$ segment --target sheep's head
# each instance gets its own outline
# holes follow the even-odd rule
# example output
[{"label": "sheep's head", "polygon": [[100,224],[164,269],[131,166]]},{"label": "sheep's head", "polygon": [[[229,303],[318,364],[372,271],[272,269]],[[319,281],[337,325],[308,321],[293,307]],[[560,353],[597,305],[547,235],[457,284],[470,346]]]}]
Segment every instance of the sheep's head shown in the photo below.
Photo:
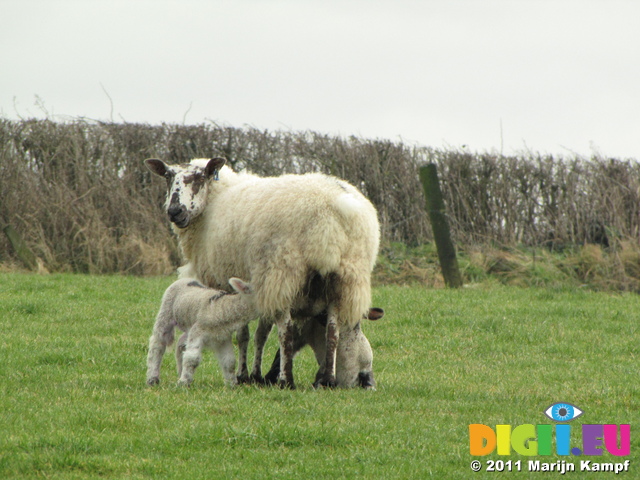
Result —
[{"label": "sheep's head", "polygon": [[191,222],[203,212],[207,201],[208,185],[211,178],[217,179],[219,170],[225,164],[225,159],[217,157],[209,160],[201,159],[192,160],[190,164],[174,165],[168,165],[157,159],[146,159],[145,163],[152,173],[164,177],[167,181],[168,188],[165,206],[170,221],[182,229],[188,227]]}]

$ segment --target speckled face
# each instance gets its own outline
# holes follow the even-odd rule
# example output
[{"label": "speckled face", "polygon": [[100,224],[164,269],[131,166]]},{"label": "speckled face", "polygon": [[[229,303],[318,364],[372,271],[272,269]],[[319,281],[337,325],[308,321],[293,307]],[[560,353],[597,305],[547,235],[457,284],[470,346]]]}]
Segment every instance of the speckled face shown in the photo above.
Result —
[{"label": "speckled face", "polygon": [[166,179],[168,188],[165,206],[170,221],[179,228],[184,229],[203,212],[206,206],[209,181],[212,177],[217,180],[219,169],[225,164],[225,159],[218,157],[209,160],[205,159],[197,159],[188,164],[174,165],[168,165],[157,159],[149,159],[144,161],[151,172]]},{"label": "speckled face", "polygon": [[205,207],[207,195],[207,178],[204,169],[198,166],[188,164],[168,167],[165,176],[167,180],[168,188],[167,199],[165,204],[170,221],[180,228],[186,228],[194,218],[201,214]]}]

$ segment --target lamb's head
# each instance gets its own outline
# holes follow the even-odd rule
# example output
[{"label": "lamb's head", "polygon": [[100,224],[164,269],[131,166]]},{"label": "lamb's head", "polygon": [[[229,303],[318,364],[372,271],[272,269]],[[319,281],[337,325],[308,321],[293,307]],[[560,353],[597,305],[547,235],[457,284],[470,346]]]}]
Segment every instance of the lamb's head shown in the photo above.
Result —
[{"label": "lamb's head", "polygon": [[232,277],[229,279],[229,283],[234,290],[241,295],[249,297],[254,294],[254,290],[252,285],[236,277]]},{"label": "lamb's head", "polygon": [[170,221],[183,230],[204,211],[207,200],[209,179],[217,179],[219,170],[225,164],[225,159],[217,157],[210,159],[194,159],[189,164],[173,165],[168,165],[157,159],[146,159],[145,163],[152,173],[164,177],[167,181],[168,188],[165,206]]},{"label": "lamb's head", "polygon": [[252,284],[247,283],[240,279],[235,277],[229,278],[229,283],[233,289],[238,295],[234,296],[241,301],[244,305],[248,309],[253,312],[256,312],[255,305],[255,292]]}]

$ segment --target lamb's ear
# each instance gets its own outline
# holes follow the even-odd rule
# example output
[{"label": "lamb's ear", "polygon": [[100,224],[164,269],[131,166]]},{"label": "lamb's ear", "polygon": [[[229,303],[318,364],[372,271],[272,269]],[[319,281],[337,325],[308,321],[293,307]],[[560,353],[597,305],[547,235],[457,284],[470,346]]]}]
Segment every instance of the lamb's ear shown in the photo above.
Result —
[{"label": "lamb's ear", "polygon": [[247,295],[253,293],[253,289],[251,285],[236,277],[229,278],[229,283],[235,291],[241,294]]},{"label": "lamb's ear", "polygon": [[160,176],[165,176],[167,171],[167,167],[165,163],[158,159],[146,159],[145,163],[148,169],[153,173]]},{"label": "lamb's ear", "polygon": [[205,175],[208,177],[214,176],[222,167],[226,163],[226,159],[219,157],[211,158],[205,168]]},{"label": "lamb's ear", "polygon": [[380,308],[371,308],[367,316],[368,319],[374,321],[383,318],[384,314],[384,310]]}]

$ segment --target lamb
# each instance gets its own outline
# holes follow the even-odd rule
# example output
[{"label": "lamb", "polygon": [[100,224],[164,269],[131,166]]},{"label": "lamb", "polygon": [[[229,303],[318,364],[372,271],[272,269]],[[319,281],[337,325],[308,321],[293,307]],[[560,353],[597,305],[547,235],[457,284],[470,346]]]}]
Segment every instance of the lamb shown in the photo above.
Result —
[{"label": "lamb", "polygon": [[147,361],[147,384],[154,385],[160,383],[160,366],[166,347],[173,343],[175,326],[185,332],[178,342],[176,353],[179,381],[179,385],[191,385],[194,371],[201,361],[203,346],[214,350],[226,382],[232,385],[236,383],[235,368],[235,354],[231,338],[232,333],[257,317],[253,301],[252,286],[237,278],[230,278],[229,283],[238,294],[228,294],[224,291],[207,288],[195,279],[178,279],[165,291],[149,343],[149,351]]},{"label": "lamb", "polygon": [[[358,323],[354,329],[341,333],[337,349],[336,362],[336,379],[338,387],[348,387],[359,386],[366,389],[375,389],[376,384],[374,379],[372,367],[373,353],[369,342]],[[325,335],[327,315],[325,311],[304,323],[294,336],[293,349],[294,355],[307,345],[311,345],[320,368],[315,378],[320,378],[324,371],[325,349]],[[265,383],[276,383],[280,369],[280,352],[277,351],[270,370],[264,377]],[[371,308],[367,317],[370,320],[378,320],[384,316],[384,310],[377,308]]]},{"label": "lamb", "polygon": [[232,276],[249,278],[254,287],[256,307],[262,319],[272,319],[277,326],[281,351],[279,383],[294,389],[292,366],[292,315],[296,302],[304,301],[304,289],[310,278],[320,277],[321,293],[327,306],[325,371],[316,386],[335,386],[336,349],[341,331],[352,330],[369,309],[371,299],[370,278],[379,247],[379,225],[375,208],[355,187],[337,178],[321,174],[289,175],[262,178],[248,173],[234,173],[221,158],[191,160],[190,164],[169,166],[157,158],[145,161],[151,172],[167,178],[168,188],[166,207],[185,260],[191,264],[196,276],[206,285],[219,289]]}]

